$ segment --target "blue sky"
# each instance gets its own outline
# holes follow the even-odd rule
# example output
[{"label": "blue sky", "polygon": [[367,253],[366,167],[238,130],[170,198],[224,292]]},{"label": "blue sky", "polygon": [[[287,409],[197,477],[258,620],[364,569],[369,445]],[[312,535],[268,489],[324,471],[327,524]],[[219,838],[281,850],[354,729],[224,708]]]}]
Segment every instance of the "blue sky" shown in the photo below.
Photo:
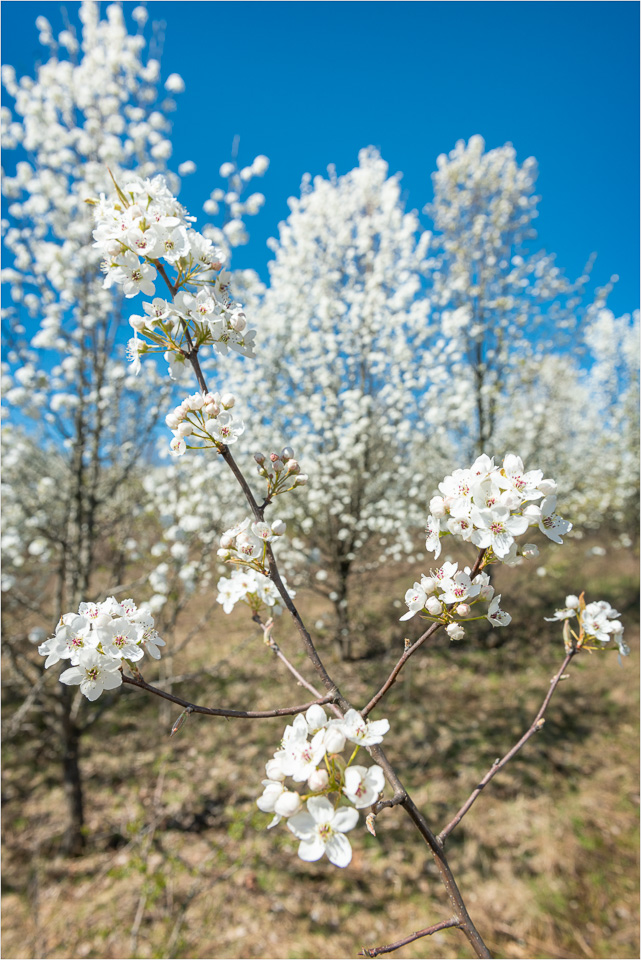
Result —
[{"label": "blue sky", "polygon": [[[480,132],[490,148],[511,140],[521,160],[533,154],[539,162],[540,216],[537,225],[542,246],[557,253],[557,263],[572,277],[579,275],[591,251],[599,253],[593,277],[601,284],[614,272],[621,277],[609,303],[618,314],[638,306],[638,5],[634,2],[208,2],[151,1],[147,5],[151,18],[167,23],[162,76],[179,71],[187,85],[174,118],[175,162],[194,159],[199,172],[184,181],[183,202],[199,217],[204,198],[217,183],[217,168],[228,156],[234,136],[239,134],[241,164],[264,152],[272,163],[264,180],[253,182],[268,198],[261,215],[249,220],[252,242],[235,254],[235,266],[253,266],[264,278],[270,253],[264,243],[287,213],[286,197],[297,194],[303,172],[324,173],[330,162],[342,173],[356,165],[359,148],[372,144],[379,147],[392,172],[402,170],[408,206],[420,209],[431,199],[431,176],[438,153],[449,151],[457,140]],[[3,3],[3,60],[30,74],[41,53],[34,21],[43,12],[57,30],[62,24],[61,4],[54,2],[14,2]],[[66,3],[72,21],[77,19],[78,3]]]}]

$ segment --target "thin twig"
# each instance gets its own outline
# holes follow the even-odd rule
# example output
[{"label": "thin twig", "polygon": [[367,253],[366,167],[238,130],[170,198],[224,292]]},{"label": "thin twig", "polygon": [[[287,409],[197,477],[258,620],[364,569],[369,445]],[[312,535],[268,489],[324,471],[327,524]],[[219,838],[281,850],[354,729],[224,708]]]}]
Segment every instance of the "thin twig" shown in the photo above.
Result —
[{"label": "thin twig", "polygon": [[443,844],[448,836],[469,810],[483,789],[491,780],[516,754],[534,734],[541,730],[545,722],[543,715],[548,706],[552,696],[563,676],[564,672],[577,651],[572,649],[566,656],[559,670],[550,682],[550,687],[541,707],[528,730],[514,746],[500,759],[495,761],[492,766],[457,813],[438,836],[439,843]]},{"label": "thin twig", "polygon": [[450,919],[431,926],[392,943],[384,946],[373,948],[363,948],[358,956],[373,958],[385,953],[389,953],[416,940],[433,934],[441,930],[453,927],[459,927],[458,918],[454,917]]},{"label": "thin twig", "polygon": [[[275,655],[291,673],[296,678],[297,682],[318,698],[323,697],[322,693],[304,678],[300,673],[286,657],[273,637],[272,631],[274,623],[271,617],[265,624],[262,620],[257,612],[252,619],[260,625],[263,630],[265,644],[272,650]],[[338,707],[334,704],[330,704],[330,708],[335,713],[337,717],[342,719],[343,715]]]},{"label": "thin twig", "polygon": [[[385,682],[364,708],[360,712],[365,718],[377,704],[386,694],[395,682],[399,673],[410,658],[443,624],[439,622],[435,622],[412,644],[405,650]],[[469,576],[472,580],[480,570],[486,549],[481,549],[477,557]]]},{"label": "thin twig", "polygon": [[140,677],[129,677],[123,674],[123,683],[132,685],[182,706],[191,713],[203,714],[222,717],[242,719],[260,719],[294,715],[305,712],[310,707],[315,704],[324,705],[332,702],[334,698],[330,695],[318,699],[301,705],[264,711],[242,711],[223,708],[210,708],[194,704],[149,684]]}]

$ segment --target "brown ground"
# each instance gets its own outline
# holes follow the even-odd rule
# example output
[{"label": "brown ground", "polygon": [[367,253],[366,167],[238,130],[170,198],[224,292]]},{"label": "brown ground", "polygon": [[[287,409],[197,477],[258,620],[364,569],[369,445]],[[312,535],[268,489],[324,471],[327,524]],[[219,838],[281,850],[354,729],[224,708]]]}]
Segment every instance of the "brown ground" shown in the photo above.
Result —
[{"label": "brown ground", "polygon": [[[252,723],[193,717],[172,740],[166,736],[179,710],[129,687],[86,737],[83,749],[88,818],[88,853],[72,861],[57,852],[66,819],[57,765],[36,760],[32,741],[15,739],[5,747],[3,953],[4,957],[353,958],[362,946],[386,943],[451,915],[429,853],[400,809],[381,813],[374,839],[361,826],[350,834],[355,858],[344,872],[323,861],[306,865],[295,856],[296,841],[282,825],[267,834],[268,817],[255,806],[266,760],[276,748],[285,723],[275,719]],[[586,559],[586,541],[544,553],[549,576],[536,578],[533,567],[498,571],[504,606],[515,616],[503,646],[488,648],[489,629],[456,645],[440,637],[416,655],[376,716],[388,716],[392,727],[384,746],[435,831],[442,827],[495,759],[507,750],[527,728],[563,655],[559,626],[541,621],[566,595],[585,586],[588,600],[608,599],[623,612],[633,656],[620,667],[615,654],[581,655],[552,701],[545,727],[491,784],[447,844],[450,861],[471,914],[497,958],[638,958],[638,631],[635,625],[636,558],[622,549]],[[173,669],[182,675],[209,666],[208,675],[178,685],[174,691],[199,703],[265,708],[308,700],[307,693],[294,685],[242,615],[217,612],[206,635],[193,640]],[[339,664],[327,637],[319,641],[330,668],[351,700],[362,704],[390,670],[405,636],[418,636],[419,620],[401,625],[390,597],[401,598],[417,572],[397,570],[387,583],[382,572],[361,600],[362,639],[355,663]],[[398,958],[470,957],[469,945],[458,931],[451,929],[397,951]],[[312,679],[288,622],[280,619],[276,636],[286,653]],[[298,605],[311,624],[326,613],[318,599],[301,594]]]}]

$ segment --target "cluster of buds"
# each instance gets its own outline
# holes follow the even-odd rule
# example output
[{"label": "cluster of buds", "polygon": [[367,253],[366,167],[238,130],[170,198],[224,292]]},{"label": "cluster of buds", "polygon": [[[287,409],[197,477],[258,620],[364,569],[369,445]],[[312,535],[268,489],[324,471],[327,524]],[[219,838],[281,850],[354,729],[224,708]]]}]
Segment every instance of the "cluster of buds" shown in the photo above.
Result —
[{"label": "cluster of buds", "polygon": [[252,521],[249,517],[223,533],[220,540],[220,547],[217,553],[222,560],[231,564],[240,564],[265,575],[269,574],[266,563],[267,545],[285,533],[286,525],[282,520],[274,520],[271,525],[263,521]]},{"label": "cluster of buds", "polygon": [[[242,602],[248,605],[253,614],[259,614],[268,607],[270,616],[282,613],[284,606],[282,599],[272,580],[260,572],[237,568],[232,571],[230,578],[221,577],[217,585],[218,591],[217,602],[222,605],[225,614],[230,614],[237,602]],[[283,583],[286,587],[290,597],[295,597],[295,591],[287,586],[286,579],[282,577]]]},{"label": "cluster of buds", "polygon": [[61,660],[69,660],[71,666],[60,675],[60,682],[70,685],[79,685],[81,693],[93,702],[105,690],[110,690],[122,685],[122,667],[126,662],[135,674],[139,670],[135,665],[146,653],[156,660],[160,658],[159,647],[166,645],[155,630],[153,618],[144,610],[139,610],[133,600],[129,599],[119,602],[113,596],[100,603],[80,603],[77,614],[71,613],[64,614],[57,625],[54,636],[41,643],[37,652],[46,657],[45,668],[51,667]]},{"label": "cluster of buds", "polygon": [[[207,447],[214,447],[220,451],[225,446],[235,442],[245,429],[242,419],[228,412],[235,405],[235,396],[230,393],[223,394],[215,393],[197,393],[185,398],[164,420],[174,435],[169,447],[173,456],[182,456],[188,449],[203,449]],[[187,443],[185,438],[200,441],[199,443]]]},{"label": "cluster of buds", "polygon": [[267,499],[271,499],[281,493],[290,491],[296,487],[303,486],[308,483],[308,475],[300,473],[300,465],[294,457],[294,450],[290,447],[284,447],[280,453],[271,453],[268,457],[259,452],[254,454],[254,458],[258,466],[258,473],[267,480],[268,487],[267,492]]},{"label": "cluster of buds", "polygon": [[[262,811],[274,814],[269,829],[286,818],[288,828],[300,841],[297,855],[304,861],[317,861],[324,855],[337,867],[346,867],[352,859],[351,845],[344,834],[356,826],[359,818],[358,810],[370,806],[378,800],[385,783],[384,771],[377,765],[367,767],[354,764],[358,749],[380,743],[390,727],[387,720],[365,721],[356,710],[349,710],[343,718],[329,719],[320,705],[314,705],[286,727],[280,748],[266,765],[267,779],[262,781],[264,789],[256,804]],[[347,761],[341,754],[348,743],[355,745]],[[285,786],[288,777],[294,782],[294,786]],[[305,784],[300,793],[295,784]]]},{"label": "cluster of buds", "polygon": [[[429,576],[424,575],[406,592],[405,599],[409,611],[401,617],[401,621],[408,620],[419,614],[430,621],[445,624],[448,636],[453,640],[460,640],[466,635],[461,622],[483,619],[487,619],[493,627],[506,626],[511,622],[511,616],[500,609],[501,594],[495,596],[488,573],[480,572],[472,580],[470,567],[458,570],[458,563],[446,562],[441,567],[430,572]],[[486,613],[473,615],[473,607],[479,603],[489,603]]]},{"label": "cluster of buds", "polygon": [[[618,618],[621,614],[606,601],[597,601],[586,605],[583,593],[579,596],[569,594],[565,600],[565,607],[556,611],[553,617],[543,618],[549,622],[564,621],[564,629],[563,634],[566,651],[583,649],[592,650],[612,649],[611,640],[615,641],[622,656],[628,656],[631,650],[623,638],[624,627]],[[578,619],[578,633],[570,627],[573,617]]]},{"label": "cluster of buds", "polygon": [[[494,459],[484,454],[477,459],[470,469],[458,469],[439,484],[441,494],[432,498],[427,523],[426,549],[438,558],[441,551],[441,536],[451,534],[486,550],[485,563],[496,561],[514,563],[519,555],[515,539],[525,533],[529,526],[537,526],[550,539],[559,544],[563,542],[561,536],[572,530],[572,524],[556,515],[556,481],[544,478],[541,470],[525,471],[521,458],[510,454],[505,457],[502,466],[495,466]],[[527,544],[521,552],[521,556],[536,555]]]}]

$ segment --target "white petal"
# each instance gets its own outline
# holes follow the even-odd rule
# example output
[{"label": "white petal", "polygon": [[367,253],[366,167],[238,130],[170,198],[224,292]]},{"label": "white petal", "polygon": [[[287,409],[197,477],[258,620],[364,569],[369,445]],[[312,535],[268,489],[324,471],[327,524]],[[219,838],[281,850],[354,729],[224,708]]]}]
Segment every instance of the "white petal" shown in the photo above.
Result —
[{"label": "white petal", "polygon": [[[316,837],[312,840],[303,840],[299,846],[298,853],[299,858],[305,861],[311,862],[319,860],[323,855],[325,851],[325,847],[320,838]],[[350,855],[349,859],[351,859],[351,847],[350,850]],[[290,819],[288,825],[292,824]],[[346,841],[348,846],[350,842]]]},{"label": "white petal", "polygon": [[328,841],[326,845],[325,852],[330,862],[338,867],[343,868],[347,867],[351,861],[352,857],[352,849],[349,841],[343,834],[334,834]]},{"label": "white petal", "polygon": [[351,807],[340,807],[335,813],[331,823],[332,829],[344,833],[354,828],[358,822],[359,816],[358,811]]}]

